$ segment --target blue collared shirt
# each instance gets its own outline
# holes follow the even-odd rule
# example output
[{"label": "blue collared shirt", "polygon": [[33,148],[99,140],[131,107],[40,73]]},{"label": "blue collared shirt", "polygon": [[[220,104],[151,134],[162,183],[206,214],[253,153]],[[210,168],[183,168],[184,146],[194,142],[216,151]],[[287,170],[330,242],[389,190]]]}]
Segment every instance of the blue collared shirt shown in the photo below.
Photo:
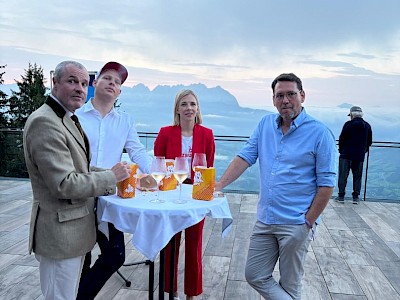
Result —
[{"label": "blue collared shirt", "polygon": [[336,182],[335,159],[336,147],[334,135],[325,125],[308,115],[303,107],[301,112],[292,123],[288,132],[284,135],[280,124],[281,118],[278,113],[264,116],[243,148],[238,155],[252,166],[259,158],[260,172],[260,193],[257,211],[257,217],[260,222],[267,224],[304,224],[305,216],[316,194],[318,187],[334,187]]}]

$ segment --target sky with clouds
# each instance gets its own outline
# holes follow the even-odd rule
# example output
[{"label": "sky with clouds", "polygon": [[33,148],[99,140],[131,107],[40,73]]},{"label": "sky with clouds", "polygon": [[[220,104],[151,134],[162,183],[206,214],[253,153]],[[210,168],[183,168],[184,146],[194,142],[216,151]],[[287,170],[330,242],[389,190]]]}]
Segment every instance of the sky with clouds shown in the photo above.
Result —
[{"label": "sky with clouds", "polygon": [[306,96],[305,106],[332,108],[345,103],[386,110],[400,110],[400,0],[338,0],[334,1],[324,0],[285,1],[269,0],[242,1],[236,0],[167,1],[159,0],[84,1],[32,0],[0,0],[0,65],[7,65],[4,78],[8,84],[18,80],[30,63],[36,63],[42,67],[47,78],[58,62],[68,59],[79,60],[90,70],[97,71],[107,61],[115,60],[127,66],[130,74],[125,85],[132,86],[141,82],[153,89],[156,85],[167,85],[203,83],[209,87],[220,86],[235,96],[241,106],[266,108],[272,104],[270,83],[279,73],[292,72],[302,78]]}]

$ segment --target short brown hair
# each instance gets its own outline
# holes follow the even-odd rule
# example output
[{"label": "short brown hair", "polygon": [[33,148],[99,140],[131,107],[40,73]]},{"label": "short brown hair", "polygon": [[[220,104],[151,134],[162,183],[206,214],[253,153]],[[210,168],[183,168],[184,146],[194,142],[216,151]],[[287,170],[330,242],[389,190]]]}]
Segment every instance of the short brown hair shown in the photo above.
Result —
[{"label": "short brown hair", "polygon": [[303,91],[302,83],[301,79],[294,74],[292,73],[284,73],[282,74],[281,74],[277,77],[274,80],[271,85],[273,92],[275,92],[275,88],[276,84],[280,81],[283,81],[296,82],[297,86],[300,91]]}]

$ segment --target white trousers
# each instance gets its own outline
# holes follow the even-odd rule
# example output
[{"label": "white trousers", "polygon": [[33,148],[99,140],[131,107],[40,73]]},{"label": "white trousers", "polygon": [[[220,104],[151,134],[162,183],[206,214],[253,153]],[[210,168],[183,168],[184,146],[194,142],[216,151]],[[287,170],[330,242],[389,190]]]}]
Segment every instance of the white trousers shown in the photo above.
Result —
[{"label": "white trousers", "polygon": [[75,300],[77,295],[79,284],[84,258],[84,256],[81,256],[73,258],[59,260],[50,258],[35,254],[36,258],[39,262],[40,279],[41,289],[45,300]]}]

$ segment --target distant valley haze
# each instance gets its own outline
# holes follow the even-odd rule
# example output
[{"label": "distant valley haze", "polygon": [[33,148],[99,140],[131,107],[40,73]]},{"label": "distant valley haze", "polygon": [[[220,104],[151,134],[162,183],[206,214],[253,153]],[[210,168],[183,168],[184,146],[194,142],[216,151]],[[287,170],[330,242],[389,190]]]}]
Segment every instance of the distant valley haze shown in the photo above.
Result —
[{"label": "distant valley haze", "polygon": [[[240,106],[238,100],[228,91],[219,86],[211,87],[199,83],[188,85],[158,85],[153,90],[142,84],[138,84],[132,87],[122,87],[122,92],[117,103],[121,106],[117,109],[133,115],[138,131],[147,132],[158,132],[159,128],[163,126],[171,125],[173,120],[173,109],[175,96],[181,89],[192,89],[198,96],[204,125],[213,129],[215,135],[232,135],[249,136],[265,114],[277,113],[276,109],[272,104],[272,91],[266,93],[265,98],[260,100],[264,102],[265,109]],[[380,107],[363,107],[364,119],[371,124],[373,131],[373,141],[400,142],[400,108],[384,109]],[[308,106],[307,99],[308,94],[306,89],[306,99],[303,105],[308,113],[328,126],[332,130],[337,140],[344,123],[349,120],[348,114],[351,106],[359,104],[355,103],[343,103],[337,106],[328,107],[324,106]],[[9,95],[11,90],[19,90],[16,84],[1,85],[0,89]]]},{"label": "distant valley haze", "polygon": [[[241,106],[233,95],[221,87],[207,87],[203,84],[164,86],[158,86],[151,90],[142,84],[130,88],[124,87],[118,102],[122,105],[118,108],[133,115],[136,121],[138,131],[153,132],[158,132],[160,127],[172,124],[174,99],[177,92],[183,89],[193,89],[198,96],[204,125],[213,129],[215,135],[240,135],[249,136],[265,114],[278,112],[272,104],[272,92],[265,95],[265,109],[258,109]],[[374,136],[374,141],[383,141],[400,142],[400,120],[399,116],[400,108],[390,111],[376,107],[363,107],[364,119],[372,125]],[[350,107],[358,104],[354,103],[343,103],[339,106],[325,107],[307,106],[307,96],[303,105],[308,113],[328,126],[332,130],[337,140],[344,123],[349,120],[348,114]]]}]

